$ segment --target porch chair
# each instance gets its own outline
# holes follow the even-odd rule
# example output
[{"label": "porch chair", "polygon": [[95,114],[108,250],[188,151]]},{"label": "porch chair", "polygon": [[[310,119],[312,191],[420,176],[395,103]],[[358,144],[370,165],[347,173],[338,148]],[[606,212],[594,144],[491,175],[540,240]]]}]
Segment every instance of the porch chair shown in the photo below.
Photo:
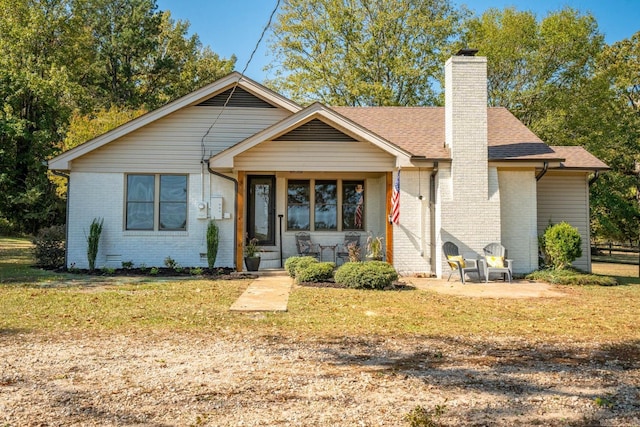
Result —
[{"label": "porch chair", "polygon": [[445,242],[442,247],[444,253],[447,261],[451,269],[447,280],[449,281],[451,276],[455,271],[459,272],[462,284],[465,284],[465,275],[469,273],[474,273],[478,275],[478,280],[481,280],[481,275],[477,260],[475,259],[465,258],[459,254],[459,249],[453,242]]},{"label": "porch chair", "polygon": [[510,284],[512,281],[512,259],[506,259],[507,253],[506,248],[499,243],[494,242],[487,245],[483,249],[485,257],[484,262],[484,274],[487,283],[489,280],[489,275],[492,273],[500,273],[506,282],[507,277]]},{"label": "porch chair", "polygon": [[296,246],[297,252],[299,256],[311,256],[320,259],[320,250],[319,245],[312,242],[311,238],[310,233],[306,232],[299,232],[295,234],[296,242]]},{"label": "porch chair", "polygon": [[360,234],[356,232],[347,232],[345,235],[344,242],[338,245],[338,248],[336,254],[336,260],[342,260],[342,263],[346,262],[349,258],[349,246],[355,245],[359,251],[361,247],[360,242]]}]

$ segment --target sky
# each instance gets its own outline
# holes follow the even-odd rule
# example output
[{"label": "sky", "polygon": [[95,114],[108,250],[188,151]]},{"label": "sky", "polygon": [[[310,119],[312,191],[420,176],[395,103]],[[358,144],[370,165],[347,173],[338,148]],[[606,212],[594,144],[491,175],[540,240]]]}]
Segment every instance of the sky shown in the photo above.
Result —
[{"label": "sky", "polygon": [[[251,61],[249,59],[278,0],[157,0],[158,9],[171,11],[172,19],[190,22],[190,34],[197,33],[203,45],[207,45],[222,58],[237,57],[236,70],[241,72],[246,68],[245,76],[259,82],[274,77],[272,72],[267,72],[262,69],[274,60],[269,54],[268,42],[270,33],[266,33]],[[609,44],[629,37],[640,30],[640,0],[452,0],[458,6],[464,5],[478,15],[489,8],[503,8],[512,6],[519,10],[531,10],[540,20],[549,12],[568,6],[583,12],[589,12],[596,18],[600,32],[605,35],[605,41]]]}]

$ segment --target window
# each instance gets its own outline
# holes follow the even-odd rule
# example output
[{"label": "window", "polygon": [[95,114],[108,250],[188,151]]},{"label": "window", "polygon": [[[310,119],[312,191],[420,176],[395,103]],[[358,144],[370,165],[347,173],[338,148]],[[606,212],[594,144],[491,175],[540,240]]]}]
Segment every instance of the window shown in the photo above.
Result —
[{"label": "window", "polygon": [[186,230],[187,212],[187,177],[183,175],[127,175],[126,212],[126,230],[148,230],[181,231]]},{"label": "window", "polygon": [[314,221],[315,230],[337,230],[337,181],[317,180],[315,183],[315,198]]},{"label": "window", "polygon": [[294,230],[332,231],[349,230],[364,230],[364,181],[320,180],[289,180],[287,187],[287,230]]},{"label": "window", "polygon": [[287,209],[287,228],[290,230],[309,230],[310,226],[310,192],[309,181],[291,180],[288,183],[287,192],[288,196]]}]

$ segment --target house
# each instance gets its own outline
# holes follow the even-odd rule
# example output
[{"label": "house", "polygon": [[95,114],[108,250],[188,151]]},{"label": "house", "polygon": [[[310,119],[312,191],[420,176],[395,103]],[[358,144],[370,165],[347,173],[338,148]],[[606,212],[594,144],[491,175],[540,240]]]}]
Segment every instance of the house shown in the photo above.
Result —
[{"label": "house", "polygon": [[[503,242],[518,274],[533,271],[538,265],[537,237],[550,222],[568,221],[581,231],[584,255],[574,263],[577,268],[590,270],[589,231],[589,178],[608,167],[581,147],[549,147],[504,108],[487,108],[486,59],[462,51],[445,64],[445,107],[330,107],[317,103],[303,107],[236,72],[51,159],[48,168],[69,174],[67,265],[87,268],[86,237],[92,218],[105,218],[96,266],[120,267],[125,260],[138,265],[161,266],[167,256],[184,266],[206,266],[206,230],[209,220],[217,221],[220,231],[220,245],[216,265],[243,270],[243,246],[246,236],[258,238],[264,252],[261,268],[279,267],[282,259],[296,254],[295,233],[309,230],[314,241],[328,247],[342,241],[347,231],[369,232],[384,237],[386,259],[402,274],[426,273],[441,276],[448,268],[441,251],[443,241],[454,241],[465,254],[479,254],[489,242]],[[390,221],[391,197],[396,181],[400,189],[400,218],[397,224]],[[322,254],[331,260],[331,250]]]}]

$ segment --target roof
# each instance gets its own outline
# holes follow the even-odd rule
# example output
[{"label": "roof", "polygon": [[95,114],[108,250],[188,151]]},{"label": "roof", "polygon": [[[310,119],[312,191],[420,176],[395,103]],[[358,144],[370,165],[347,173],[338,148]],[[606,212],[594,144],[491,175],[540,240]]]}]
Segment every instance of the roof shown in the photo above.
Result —
[{"label": "roof", "polygon": [[561,163],[561,168],[566,169],[579,169],[602,170],[606,170],[610,169],[609,166],[580,146],[552,146],[551,148],[563,158],[566,159]]}]

